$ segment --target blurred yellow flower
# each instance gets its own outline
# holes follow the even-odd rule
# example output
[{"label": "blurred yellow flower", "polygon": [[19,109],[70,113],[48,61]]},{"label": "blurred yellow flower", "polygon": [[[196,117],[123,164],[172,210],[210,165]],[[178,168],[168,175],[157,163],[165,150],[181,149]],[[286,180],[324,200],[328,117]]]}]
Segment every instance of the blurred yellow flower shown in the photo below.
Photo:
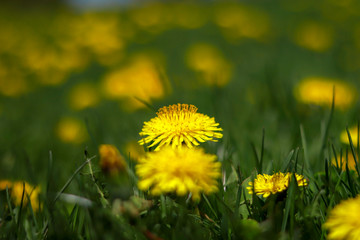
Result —
[{"label": "blurred yellow flower", "polygon": [[[291,179],[292,173],[287,173],[285,174],[281,172],[279,172],[272,175],[264,174],[258,174],[256,179],[254,179],[254,182],[249,182],[250,187],[246,187],[250,194],[254,194],[253,193],[254,190],[257,195],[263,195],[264,198],[266,198],[272,194],[274,194],[285,191],[289,187],[289,183]],[[307,186],[308,184],[306,179],[301,175],[295,174],[298,186]]]},{"label": "blurred yellow flower", "polygon": [[67,32],[71,34],[71,41],[75,42],[79,46],[87,48],[92,51],[96,54],[101,55],[105,55],[114,53],[116,51],[122,50],[125,44],[122,38],[120,38],[119,33],[120,26],[119,25],[119,20],[115,14],[103,14],[95,12],[89,12],[87,13],[72,19],[72,21],[68,22],[68,27],[71,30]]},{"label": "blurred yellow flower", "polygon": [[130,11],[130,17],[133,22],[139,27],[144,30],[155,33],[159,33],[169,28],[174,27],[181,27],[191,29],[198,28],[205,24],[206,19],[206,15],[203,8],[195,4],[178,2],[169,3],[165,4],[153,2],[154,3],[147,4],[142,7],[135,8]]},{"label": "blurred yellow flower", "polygon": [[188,193],[192,193],[192,199],[196,201],[200,200],[200,193],[210,194],[216,192],[218,189],[217,179],[221,176],[221,163],[216,160],[216,155],[206,154],[201,148],[186,148],[174,149],[171,147],[165,147],[160,151],[147,153],[145,157],[141,157],[136,167],[136,173],[139,177],[138,188],[144,191],[150,190],[151,195],[159,195],[169,193],[175,193],[180,196],[183,196]]},{"label": "blurred yellow flower", "polygon": [[145,30],[152,32],[158,33],[168,28],[170,24],[172,16],[169,11],[172,11],[166,8],[166,5],[158,2],[153,2],[145,5],[141,7],[130,9],[130,19],[139,27]]},{"label": "blurred yellow flower", "polygon": [[238,4],[225,4],[221,3],[218,7],[215,8],[215,23],[223,29],[225,36],[231,39],[237,39],[245,37],[262,41],[266,39],[269,35],[270,31],[270,19],[266,12],[252,7]]},{"label": "blurred yellow flower", "polygon": [[334,207],[330,212],[326,221],[323,226],[325,229],[329,230],[329,235],[328,233],[327,239],[332,240],[356,240],[360,239],[360,223],[359,219],[360,205],[360,194],[356,198],[352,198],[344,200]]},{"label": "blurred yellow flower", "polygon": [[[356,126],[354,126],[348,129],[352,140],[353,145],[356,147],[358,143],[358,127]],[[350,144],[347,132],[346,130],[345,130],[341,132],[340,139],[342,143],[350,145]]]},{"label": "blurred yellow flower", "polygon": [[137,56],[127,65],[106,75],[102,82],[103,91],[108,98],[123,100],[134,102],[139,105],[133,107],[145,107],[145,105],[136,100],[135,97],[148,102],[154,99],[160,98],[164,96],[166,91],[166,79],[164,79],[153,61],[149,58],[145,56]]},{"label": "blurred yellow flower", "polygon": [[29,88],[28,83],[26,82],[24,74],[23,74],[18,70],[11,68],[8,67],[4,65],[0,62],[0,94],[10,97],[16,97],[28,92]]},{"label": "blurred yellow flower", "polygon": [[130,156],[131,159],[136,161],[145,154],[144,147],[139,145],[137,141],[131,141],[126,144],[125,149],[126,154]]},{"label": "blurred yellow flower", "polygon": [[81,84],[74,86],[71,90],[69,96],[69,103],[71,107],[72,108],[76,110],[80,110],[85,108],[92,107],[98,104],[99,100],[100,100],[98,92],[96,87],[90,83],[81,83]]},{"label": "blurred yellow flower", "polygon": [[30,197],[31,205],[33,210],[36,211],[39,209],[39,199],[38,197],[40,192],[40,188],[39,187],[35,187],[26,182],[20,181],[16,181],[14,182],[6,180],[0,180],[0,191],[2,191],[6,190],[6,186],[8,187],[11,198],[16,206],[20,206],[24,189],[24,185],[25,186],[25,190],[24,194],[23,203],[25,206],[28,202],[28,201]]},{"label": "blurred yellow flower", "polygon": [[328,26],[321,23],[313,22],[304,22],[296,29],[294,38],[296,43],[301,46],[308,49],[315,51],[322,52],[328,50],[333,44],[333,30]]},{"label": "blurred yellow flower", "polygon": [[[23,48],[21,54],[22,63],[27,70],[35,76],[36,76],[35,80],[39,83],[45,85],[51,85],[55,86],[64,83],[67,79],[70,72],[77,70],[83,67],[85,63],[84,62],[83,58],[77,50],[78,49],[65,49],[61,47],[59,48],[56,46],[47,46],[44,42],[43,44],[44,39],[32,39],[31,41],[27,40],[27,42]],[[19,58],[21,56],[16,56]]]},{"label": "blurred yellow flower", "polygon": [[103,144],[99,146],[100,162],[100,166],[103,172],[107,174],[114,175],[118,174],[120,172],[124,171],[127,165],[123,157],[118,150],[114,145],[107,144]]},{"label": "blurred yellow flower", "polygon": [[333,98],[333,90],[335,86],[335,107],[341,109],[345,109],[354,103],[356,95],[355,89],[349,84],[340,80],[321,77],[308,77],[299,82],[295,89],[295,96],[299,102],[302,102],[308,104],[313,104],[323,106],[331,107]]},{"label": "blurred yellow flower", "polygon": [[192,69],[202,74],[201,78],[207,85],[224,86],[229,82],[232,75],[232,68],[231,63],[227,61],[219,50],[215,47],[209,44],[195,44],[188,49],[186,55],[186,61],[188,66]]},{"label": "blurred yellow flower", "polygon": [[152,147],[156,145],[155,151],[159,151],[162,146],[171,144],[173,148],[177,147],[180,148],[185,145],[191,149],[194,145],[199,145],[199,142],[212,141],[216,142],[218,138],[222,138],[223,134],[218,132],[223,130],[217,126],[220,124],[215,122],[215,119],[203,114],[197,112],[198,109],[193,105],[183,104],[180,103],[160,108],[157,113],[157,117],[153,118],[149,121],[144,123],[140,136],[146,137],[138,141],[140,145],[151,143],[148,148]]},{"label": "blurred yellow flower", "polygon": [[[341,167],[344,172],[346,169],[346,156],[342,155],[342,156],[341,160],[339,155],[336,159],[335,156],[332,160],[332,165]],[[351,152],[349,153],[348,154],[348,166],[349,170],[356,170],[356,164],[353,156]],[[336,164],[336,160],[337,158],[337,162]],[[357,158],[358,160],[358,155]]]},{"label": "blurred yellow flower", "polygon": [[75,118],[67,117],[63,117],[58,123],[55,130],[57,135],[61,141],[68,143],[79,144],[83,142],[87,139],[88,135],[87,136],[87,131],[83,123],[79,120]]}]

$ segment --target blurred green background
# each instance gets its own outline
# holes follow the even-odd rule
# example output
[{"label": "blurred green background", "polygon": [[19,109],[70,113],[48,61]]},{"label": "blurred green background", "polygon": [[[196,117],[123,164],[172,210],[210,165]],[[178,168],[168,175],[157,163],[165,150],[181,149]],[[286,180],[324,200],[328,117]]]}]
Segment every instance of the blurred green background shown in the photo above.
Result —
[{"label": "blurred green background", "polygon": [[[355,92],[359,88],[360,62],[360,2],[354,0],[292,1],[281,0],[276,1],[250,1],[232,2],[224,1],[160,2],[134,1],[118,4],[112,2],[88,6],[80,2],[54,2],[50,5],[40,1],[29,1],[2,2],[0,8],[0,173],[2,179],[23,179],[36,184],[45,185],[50,150],[52,152],[54,189],[59,189],[77,166],[84,161],[84,149],[91,155],[97,154],[99,144],[105,143],[117,146],[124,156],[135,155],[142,150],[136,145],[143,122],[155,116],[155,112],[143,102],[152,105],[155,110],[163,106],[178,103],[193,104],[199,108],[198,112],[213,116],[224,130],[224,137],[219,145],[205,144],[209,151],[217,153],[222,162],[225,153],[232,153],[232,162],[240,167],[245,174],[250,175],[255,166],[251,143],[260,148],[263,129],[265,130],[265,151],[264,160],[269,173],[281,167],[283,161],[291,150],[302,146],[300,128],[301,123],[307,140],[309,159],[315,172],[323,167],[319,154],[325,132],[325,122],[330,112],[329,106],[320,106],[299,102],[294,94],[298,83],[307,78],[337,79]],[[328,137],[336,147],[341,147],[340,134],[344,129],[357,124],[360,107],[356,93],[350,105],[344,108],[336,108]],[[333,94],[325,89],[317,89],[326,95]]]}]

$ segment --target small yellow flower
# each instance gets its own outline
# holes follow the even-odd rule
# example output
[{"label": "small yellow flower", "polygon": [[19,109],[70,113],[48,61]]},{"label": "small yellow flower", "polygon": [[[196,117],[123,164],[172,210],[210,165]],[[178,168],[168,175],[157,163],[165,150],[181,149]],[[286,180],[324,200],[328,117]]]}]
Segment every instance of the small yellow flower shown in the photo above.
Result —
[{"label": "small yellow flower", "polygon": [[29,196],[31,203],[32,209],[36,212],[39,208],[39,201],[38,197],[40,192],[40,188],[39,187],[35,187],[26,182],[21,181],[17,181],[13,182],[6,180],[1,180],[0,183],[0,191],[4,191],[6,189],[6,185],[8,187],[11,198],[16,206],[20,206],[24,189],[24,182],[25,184],[25,191],[23,200],[23,204],[26,205],[28,202],[28,196]]},{"label": "small yellow flower", "polygon": [[79,144],[85,141],[88,135],[86,129],[84,125],[80,120],[73,118],[67,117],[61,118],[57,125],[55,130],[57,135],[61,141],[69,143]]},{"label": "small yellow flower", "polygon": [[114,175],[120,172],[120,171],[124,171],[126,167],[126,163],[124,159],[116,147],[112,145],[107,144],[103,144],[99,146],[100,162],[100,166],[103,171],[103,172],[107,173],[111,175]]},{"label": "small yellow flower", "polygon": [[160,151],[147,153],[145,157],[140,158],[139,162],[136,166],[136,172],[139,177],[138,188],[144,191],[149,190],[152,195],[158,195],[175,192],[178,196],[183,196],[188,193],[191,193],[194,201],[200,200],[200,193],[203,192],[206,194],[215,193],[218,189],[217,179],[221,176],[220,167],[221,169],[221,163],[216,161],[216,155],[206,154],[201,148],[186,148],[174,149],[169,146],[164,148]]},{"label": "small yellow flower", "polygon": [[[352,140],[353,145],[356,147],[358,143],[358,127],[356,126],[354,126],[348,129]],[[350,145],[350,144],[347,132],[346,130],[345,130],[341,132],[340,139],[342,143]]]},{"label": "small yellow flower", "polygon": [[250,6],[237,4],[226,4],[220,3],[217,7],[215,11],[215,22],[223,31],[225,36],[230,40],[234,40],[243,38],[247,38],[254,39],[262,41],[266,39],[271,32],[271,27],[270,18],[266,12],[259,9],[254,8]]},{"label": "small yellow flower", "polygon": [[333,90],[335,86],[335,107],[341,109],[347,108],[355,101],[356,93],[353,87],[346,83],[342,81],[334,79],[330,79],[321,77],[309,77],[304,79],[296,86],[295,91],[295,96],[299,102],[302,102],[308,104],[313,104],[323,106],[331,107],[333,99]]},{"label": "small yellow flower", "polygon": [[310,50],[321,52],[328,50],[333,44],[334,39],[333,38],[333,31],[331,27],[321,23],[315,22],[310,22],[310,21],[301,24],[297,29],[295,35],[295,42],[299,45]]},{"label": "small yellow flower", "polygon": [[[90,13],[83,14],[74,18],[70,20],[65,20],[66,25],[67,29],[67,34],[71,35],[71,40],[79,46],[90,50],[94,53],[99,56],[108,56],[120,50],[122,50],[125,44],[124,40],[121,38],[119,32],[120,24],[117,17],[113,14],[103,14],[95,12],[88,12]],[[92,31],[88,31],[88,29],[92,29]]]},{"label": "small yellow flower", "polygon": [[232,67],[229,61],[226,60],[220,50],[209,44],[203,44],[195,44],[189,48],[186,54],[186,61],[189,67],[195,71],[201,74],[201,79],[206,85],[223,87],[228,84],[232,75]]},{"label": "small yellow flower", "polygon": [[24,73],[17,69],[4,65],[0,62],[0,94],[10,97],[17,97],[22,95],[29,91],[29,84],[26,80],[26,77]]},{"label": "small yellow flower", "polygon": [[146,55],[138,55],[131,58],[130,62],[123,67],[114,70],[107,74],[102,81],[102,87],[105,97],[116,100],[121,100],[126,102],[125,107],[128,109],[137,109],[142,107],[146,107],[145,105],[136,99],[137,98],[149,102],[154,99],[158,99],[164,97],[168,91],[169,83],[163,75],[161,71],[161,65],[155,61],[150,57]]},{"label": "small yellow flower", "polygon": [[328,233],[327,239],[332,240],[356,240],[360,239],[360,223],[359,219],[360,205],[360,194],[355,198],[348,199],[343,201],[332,209],[323,227],[329,230],[329,235]]},{"label": "small yellow flower", "polygon": [[95,86],[94,86],[89,83],[83,83],[78,85],[77,85],[71,89],[69,96],[69,103],[72,109],[79,110],[95,106],[99,101],[99,95]]},{"label": "small yellow flower", "polygon": [[[285,174],[280,172],[272,175],[262,174],[258,174],[256,180],[255,178],[254,182],[249,182],[250,187],[247,187],[249,194],[253,194],[253,189],[257,195],[263,195],[264,198],[267,198],[271,194],[275,194],[287,190],[289,183],[291,179],[292,173],[287,173]],[[298,186],[307,186],[308,184],[306,179],[301,175],[295,174],[297,181]]]},{"label": "small yellow flower", "polygon": [[159,151],[162,146],[171,144],[174,149],[176,147],[181,148],[185,143],[190,149],[195,145],[199,145],[198,142],[213,141],[218,141],[213,138],[222,138],[223,135],[217,131],[222,131],[222,129],[217,127],[219,124],[215,122],[215,119],[201,113],[197,113],[197,109],[194,105],[182,104],[176,104],[161,108],[157,113],[157,117],[153,118],[149,121],[144,123],[140,136],[148,136],[138,141],[142,145],[152,142],[153,143],[147,147],[152,147],[158,144],[155,151]]}]

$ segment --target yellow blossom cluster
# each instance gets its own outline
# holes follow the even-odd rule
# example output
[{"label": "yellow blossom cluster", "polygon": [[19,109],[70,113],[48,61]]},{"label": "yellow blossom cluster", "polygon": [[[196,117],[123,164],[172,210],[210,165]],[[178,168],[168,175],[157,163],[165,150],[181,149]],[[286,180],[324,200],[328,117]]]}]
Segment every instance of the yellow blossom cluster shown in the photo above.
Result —
[{"label": "yellow blossom cluster", "polygon": [[218,132],[223,130],[217,127],[219,124],[215,122],[214,118],[211,118],[206,115],[198,113],[196,106],[185,104],[175,104],[160,109],[157,114],[158,116],[145,123],[140,136],[150,135],[138,141],[141,145],[151,143],[148,147],[157,146],[154,152],[149,152],[144,156],[140,157],[136,166],[136,172],[139,177],[138,188],[144,191],[149,190],[152,195],[159,195],[169,193],[175,193],[180,196],[191,193],[193,201],[200,200],[200,193],[210,194],[218,190],[217,180],[221,175],[221,163],[216,161],[217,155],[207,154],[200,148],[194,147],[200,144],[197,142],[213,141],[217,140],[213,138],[221,138],[222,134]]}]

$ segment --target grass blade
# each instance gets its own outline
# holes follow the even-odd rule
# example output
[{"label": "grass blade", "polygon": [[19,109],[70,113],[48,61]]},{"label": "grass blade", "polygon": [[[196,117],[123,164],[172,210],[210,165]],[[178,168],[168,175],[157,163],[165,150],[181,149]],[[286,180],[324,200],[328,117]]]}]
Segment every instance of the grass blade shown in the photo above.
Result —
[{"label": "grass blade", "polygon": [[351,135],[347,126],[346,129],[350,145],[350,147],[354,160],[355,164],[355,168],[357,172],[358,176],[360,176],[359,166],[358,161],[358,159],[356,155],[355,150],[352,139]]},{"label": "grass blade", "polygon": [[326,142],[328,137],[329,132],[331,123],[333,117],[335,104],[335,85],[333,88],[333,96],[331,108],[330,113],[325,125],[325,130],[323,134],[322,133],[321,143],[322,141],[320,152],[320,157],[323,156],[323,152],[326,146]]},{"label": "grass blade", "polygon": [[312,169],[311,171],[310,163],[308,155],[307,143],[305,134],[302,124],[300,124],[300,131],[302,144],[304,152],[304,160],[306,169],[308,169],[308,170],[312,175]]},{"label": "grass blade", "polygon": [[52,203],[53,205],[58,200],[61,195],[70,184],[75,176],[79,173],[84,166],[88,164],[91,160],[95,158],[97,156],[92,156],[94,157],[89,158],[76,169],[76,170],[72,175],[61,189],[57,194]]}]

